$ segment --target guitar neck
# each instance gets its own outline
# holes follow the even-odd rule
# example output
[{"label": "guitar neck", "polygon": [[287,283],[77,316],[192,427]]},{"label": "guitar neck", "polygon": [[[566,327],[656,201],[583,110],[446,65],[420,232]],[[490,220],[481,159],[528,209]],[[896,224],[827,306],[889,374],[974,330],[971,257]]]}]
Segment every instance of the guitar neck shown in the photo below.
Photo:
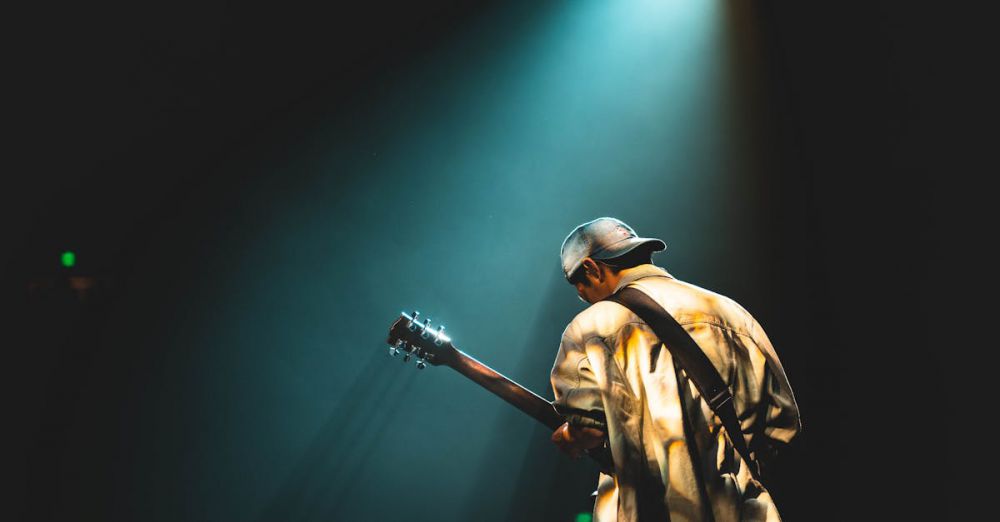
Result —
[{"label": "guitar neck", "polygon": [[[392,356],[405,351],[404,362],[412,356],[418,357],[417,368],[424,368],[427,363],[448,366],[538,421],[550,429],[555,431],[566,421],[556,410],[553,404],[520,385],[455,347],[448,336],[443,334],[444,326],[439,326],[436,331],[429,327],[430,320],[425,318],[422,324],[417,321],[418,311],[411,314],[403,313],[390,327],[387,340]],[[597,462],[602,472],[609,474],[614,473],[614,463],[606,439],[603,447],[586,450],[588,455]]]},{"label": "guitar neck", "polygon": [[455,348],[456,357],[447,363],[452,368],[489,391],[550,428],[554,430],[563,424],[564,420],[562,416],[558,414],[550,402],[508,378],[471,356]]}]

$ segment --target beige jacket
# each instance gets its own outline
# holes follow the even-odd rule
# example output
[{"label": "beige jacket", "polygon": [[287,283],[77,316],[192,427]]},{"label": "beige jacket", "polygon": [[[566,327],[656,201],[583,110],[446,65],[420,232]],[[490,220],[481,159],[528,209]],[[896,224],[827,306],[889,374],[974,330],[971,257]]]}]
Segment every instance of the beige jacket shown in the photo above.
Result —
[{"label": "beige jacket", "polygon": [[[565,329],[551,375],[557,407],[572,414],[567,417],[574,424],[594,424],[583,413],[604,414],[615,466],[615,475],[600,474],[594,512],[595,522],[636,522],[640,512],[649,513],[650,502],[663,502],[672,522],[708,520],[708,508],[715,522],[759,520],[774,521],[781,520],[769,493],[752,476],[709,407],[648,326],[624,306],[604,300],[579,313]],[[781,364],[761,326],[746,310],[729,298],[675,279],[656,265],[648,264],[624,270],[618,289],[629,284],[647,293],[682,325],[704,351],[733,392],[735,408],[749,448],[761,459],[795,437],[800,428],[797,405]],[[652,498],[642,481],[659,480],[663,498]]]}]

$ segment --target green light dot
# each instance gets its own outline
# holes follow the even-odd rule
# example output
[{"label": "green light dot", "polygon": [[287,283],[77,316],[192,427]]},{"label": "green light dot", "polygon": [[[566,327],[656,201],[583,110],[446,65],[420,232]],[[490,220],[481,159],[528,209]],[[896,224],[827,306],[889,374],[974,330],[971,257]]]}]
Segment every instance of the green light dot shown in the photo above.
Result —
[{"label": "green light dot", "polygon": [[76,262],[76,257],[74,252],[70,251],[66,251],[61,254],[61,261],[63,266],[69,268],[74,266]]},{"label": "green light dot", "polygon": [[578,513],[575,518],[575,522],[592,522],[592,514],[590,513]]}]

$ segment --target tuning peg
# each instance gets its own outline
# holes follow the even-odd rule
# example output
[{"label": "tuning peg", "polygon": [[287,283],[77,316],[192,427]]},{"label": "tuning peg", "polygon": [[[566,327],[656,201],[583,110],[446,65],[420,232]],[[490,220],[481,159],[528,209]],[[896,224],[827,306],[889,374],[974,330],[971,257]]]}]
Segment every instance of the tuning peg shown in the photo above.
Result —
[{"label": "tuning peg", "polygon": [[425,339],[429,337],[429,326],[430,322],[431,322],[429,318],[425,318],[423,323],[421,326],[421,335],[420,333],[421,338]]},{"label": "tuning peg", "polygon": [[406,352],[403,357],[403,362],[408,362],[411,356],[411,354],[410,352]]},{"label": "tuning peg", "polygon": [[423,369],[426,367],[426,363],[424,359],[419,359],[416,364],[417,369]]},{"label": "tuning peg", "polygon": [[418,325],[417,322],[420,314],[419,311],[414,310],[411,314],[411,319],[407,326],[410,331],[415,331]]},{"label": "tuning peg", "polygon": [[405,346],[406,342],[401,339],[396,341],[396,345],[390,345],[389,352],[392,356],[396,356],[400,352],[400,348]]},{"label": "tuning peg", "polygon": [[435,337],[434,344],[438,346],[442,346],[443,342],[441,338],[444,330],[445,330],[445,326],[443,324],[438,327]]}]

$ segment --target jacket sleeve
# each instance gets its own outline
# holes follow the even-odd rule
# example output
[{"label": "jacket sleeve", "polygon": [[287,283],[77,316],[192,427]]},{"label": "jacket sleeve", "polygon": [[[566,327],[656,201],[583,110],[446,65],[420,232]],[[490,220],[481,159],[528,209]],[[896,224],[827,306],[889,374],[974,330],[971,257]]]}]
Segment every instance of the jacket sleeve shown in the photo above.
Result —
[{"label": "jacket sleeve", "polygon": [[603,400],[600,386],[584,349],[568,333],[569,327],[562,337],[558,351],[550,376],[555,400],[553,404],[557,411],[564,416],[571,425],[581,427],[592,427],[607,431]]},{"label": "jacket sleeve", "polygon": [[763,437],[756,437],[752,448],[758,459],[765,465],[779,450],[790,442],[801,431],[801,422],[797,404],[783,367],[768,338],[759,324],[753,321],[753,339],[758,348],[764,356],[767,363],[765,367],[761,400],[761,409],[764,419],[762,433]]}]

